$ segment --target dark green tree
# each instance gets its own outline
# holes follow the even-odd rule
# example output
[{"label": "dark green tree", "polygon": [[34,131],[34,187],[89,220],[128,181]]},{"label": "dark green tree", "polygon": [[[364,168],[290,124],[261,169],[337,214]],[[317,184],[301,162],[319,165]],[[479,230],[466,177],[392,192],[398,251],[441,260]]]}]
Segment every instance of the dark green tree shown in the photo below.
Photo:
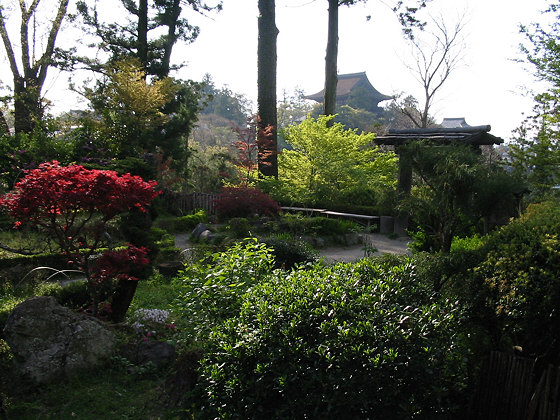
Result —
[{"label": "dark green tree", "polygon": [[240,126],[244,126],[251,114],[250,109],[251,105],[246,96],[234,92],[226,86],[219,88],[216,87],[210,75],[206,74],[203,79],[203,99],[204,103],[202,105],[201,114],[214,114],[231,121]]},{"label": "dark green tree", "polygon": [[[147,74],[162,77],[167,76],[171,70],[179,68],[180,64],[172,64],[171,57],[173,48],[179,40],[191,44],[199,35],[199,27],[190,24],[183,15],[185,7],[199,13],[203,13],[215,10],[221,10],[222,2],[217,0],[213,5],[201,0],[119,0],[128,14],[124,24],[120,23],[122,19],[117,22],[104,22],[100,20],[100,14],[95,3],[91,8],[88,1],[79,1],[77,5],[80,16],[83,22],[83,28],[99,40],[96,45],[97,49],[109,53],[111,61],[116,61],[126,57],[133,56],[139,59]],[[99,69],[104,63],[94,59],[82,57],[77,59],[95,69]]]},{"label": "dark green tree", "polygon": [[421,233],[420,250],[449,252],[454,237],[459,235],[468,236],[482,223],[485,227],[484,219],[493,216],[512,216],[514,196],[518,183],[499,166],[486,164],[481,153],[470,146],[452,145],[436,145],[420,142],[414,142],[400,148],[400,156],[408,159],[416,175],[416,181],[411,194],[402,205],[408,211]]}]

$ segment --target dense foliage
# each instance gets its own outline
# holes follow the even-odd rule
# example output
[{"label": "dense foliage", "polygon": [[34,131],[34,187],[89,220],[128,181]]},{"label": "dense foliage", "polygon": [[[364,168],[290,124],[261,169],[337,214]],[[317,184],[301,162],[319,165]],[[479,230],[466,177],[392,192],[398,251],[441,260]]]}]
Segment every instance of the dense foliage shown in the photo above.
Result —
[{"label": "dense foliage", "polygon": [[[500,340],[497,344],[501,346],[514,345],[520,346],[527,355],[556,364],[560,363],[559,355],[560,332],[558,328],[560,311],[560,283],[558,277],[560,266],[560,211],[556,202],[547,202],[529,206],[525,214],[491,236],[487,241],[486,247],[487,257],[474,270],[475,285],[483,295],[480,299],[471,301],[480,303],[479,310],[481,314],[485,306],[493,311],[493,316],[486,319],[486,327]],[[492,327],[500,329],[492,331]]]},{"label": "dense foliage", "polygon": [[437,303],[415,277],[413,268],[409,264],[395,265],[364,261],[356,265],[339,265],[329,268],[314,266],[290,272],[277,271],[251,288],[239,299],[242,303],[239,312],[215,327],[208,340],[208,351],[202,362],[201,386],[204,397],[202,415],[208,418],[260,417],[287,418],[383,418],[400,419],[445,417],[454,409],[454,393],[460,391],[465,372],[462,367],[462,350],[457,328],[459,312],[451,302]]},{"label": "dense foliage", "polygon": [[274,261],[270,248],[254,239],[238,242],[225,252],[218,252],[211,255],[208,261],[204,260],[194,264],[187,265],[181,275],[176,281],[180,284],[182,291],[175,303],[177,310],[192,323],[194,331],[198,336],[204,336],[212,326],[220,321],[236,314],[243,302],[242,296],[247,290],[260,282],[272,269]]},{"label": "dense foliage", "polygon": [[269,216],[277,214],[280,210],[280,206],[266,194],[257,188],[245,186],[237,187],[224,187],[214,203],[217,214],[222,218],[241,217],[247,217],[257,215]]},{"label": "dense foliage", "polygon": [[333,117],[320,116],[317,120],[309,118],[299,124],[288,127],[285,132],[286,140],[292,149],[286,150],[278,156],[279,172],[279,179],[266,187],[274,198],[283,202],[303,204],[310,206],[320,203],[327,206],[336,203],[351,202],[357,205],[374,203],[383,190],[391,189],[396,184],[396,155],[391,152],[382,152],[372,144],[374,138],[373,134],[358,134],[352,130],[345,130],[341,124],[335,123],[329,126]]},{"label": "dense foliage", "polygon": [[454,237],[458,235],[466,235],[472,232],[487,233],[489,219],[506,220],[515,214],[515,194],[519,189],[518,181],[498,166],[488,163],[480,152],[470,146],[452,145],[440,145],[436,147],[430,143],[415,142],[402,147],[400,153],[409,159],[416,175],[416,181],[411,195],[403,200],[401,207],[410,212],[412,220],[419,232],[416,236],[416,249],[426,251],[449,251]]}]

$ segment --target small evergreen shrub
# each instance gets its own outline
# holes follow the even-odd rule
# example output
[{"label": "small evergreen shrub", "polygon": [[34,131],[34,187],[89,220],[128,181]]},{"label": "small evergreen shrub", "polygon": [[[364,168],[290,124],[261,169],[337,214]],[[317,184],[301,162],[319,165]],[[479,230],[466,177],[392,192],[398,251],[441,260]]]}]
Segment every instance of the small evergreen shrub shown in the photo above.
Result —
[{"label": "small evergreen shrub", "polygon": [[488,237],[485,248],[487,257],[473,270],[474,276],[471,289],[478,292],[471,298],[478,305],[473,308],[474,315],[490,308],[494,314],[486,319],[485,324],[499,329],[493,333],[502,335],[500,345],[516,345],[522,347],[525,353],[533,357],[538,357],[552,364],[560,364],[560,278],[558,274],[560,270],[560,208],[557,201],[530,205],[522,216]]},{"label": "small evergreen shrub", "polygon": [[50,290],[45,295],[53,296],[59,304],[74,309],[78,309],[86,307],[91,303],[91,298],[86,280],[82,281],[75,281],[63,286],[57,287]]},{"label": "small evergreen shrub", "polygon": [[251,226],[246,218],[235,217],[229,220],[228,225],[229,232],[231,233],[234,238],[243,238],[248,237],[250,232]]},{"label": "small evergreen shrub", "polygon": [[280,230],[288,232],[294,235],[314,235],[323,236],[340,235],[359,230],[358,224],[350,220],[330,218],[317,216],[318,217],[309,217],[297,214],[291,214],[287,213],[282,216],[280,223]]},{"label": "small evergreen shrub", "polygon": [[239,187],[224,187],[214,203],[217,214],[223,219],[228,219],[234,217],[250,217],[254,215],[265,215],[272,216],[277,214],[280,210],[280,206],[265,193],[258,189],[251,187],[241,186]]},{"label": "small evergreen shrub", "polygon": [[205,210],[199,210],[192,214],[179,217],[176,218],[174,224],[173,228],[173,232],[189,232],[193,230],[199,223],[208,223],[208,216]]},{"label": "small evergreen shrub", "polygon": [[275,258],[275,268],[291,269],[300,264],[316,261],[317,256],[310,245],[303,241],[288,235],[277,235],[258,239],[272,249],[272,252]]}]

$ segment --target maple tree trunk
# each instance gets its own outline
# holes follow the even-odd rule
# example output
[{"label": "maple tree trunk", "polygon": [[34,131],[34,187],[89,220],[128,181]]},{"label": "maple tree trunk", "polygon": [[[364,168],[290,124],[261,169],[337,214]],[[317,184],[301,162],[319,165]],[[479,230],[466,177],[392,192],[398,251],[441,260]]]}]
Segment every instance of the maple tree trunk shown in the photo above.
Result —
[{"label": "maple tree trunk", "polygon": [[278,177],[277,150],[277,114],[276,91],[277,61],[277,40],[278,30],[275,23],[275,0],[259,0],[258,39],[258,112],[257,125],[258,163],[259,175]]},{"label": "maple tree trunk", "polygon": [[324,102],[323,115],[335,115],[336,110],[337,69],[338,43],[338,12],[339,4],[338,0],[329,0],[328,18],[328,38],[325,63],[325,77]]},{"label": "maple tree trunk", "polygon": [[134,297],[138,282],[137,280],[119,280],[111,302],[111,321],[116,323],[124,321],[127,312]]}]

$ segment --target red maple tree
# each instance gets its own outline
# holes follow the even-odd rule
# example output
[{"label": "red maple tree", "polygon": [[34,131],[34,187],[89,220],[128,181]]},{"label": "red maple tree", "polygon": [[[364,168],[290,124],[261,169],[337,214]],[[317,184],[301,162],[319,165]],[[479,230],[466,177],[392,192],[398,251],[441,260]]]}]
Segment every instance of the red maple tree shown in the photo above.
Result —
[{"label": "red maple tree", "polygon": [[[62,166],[56,161],[41,164],[37,169],[26,171],[25,177],[18,181],[13,190],[0,198],[0,206],[4,207],[17,220],[16,225],[29,224],[52,236],[70,263],[84,272],[92,291],[94,315],[97,315],[98,294],[95,290],[100,278],[107,279],[107,273],[121,282],[135,280],[134,276],[119,276],[130,272],[130,264],[139,267],[148,263],[145,249],[132,247],[118,251],[107,251],[121,254],[120,258],[112,258],[112,266],[109,270],[105,259],[105,275],[100,275],[92,256],[110,240],[107,231],[107,224],[121,213],[136,208],[144,212],[158,193],[155,181],[145,181],[139,177],[128,174],[120,175],[114,171],[87,169],[79,165]],[[123,303],[112,301],[113,305]],[[104,261],[102,256],[98,261]]]}]

